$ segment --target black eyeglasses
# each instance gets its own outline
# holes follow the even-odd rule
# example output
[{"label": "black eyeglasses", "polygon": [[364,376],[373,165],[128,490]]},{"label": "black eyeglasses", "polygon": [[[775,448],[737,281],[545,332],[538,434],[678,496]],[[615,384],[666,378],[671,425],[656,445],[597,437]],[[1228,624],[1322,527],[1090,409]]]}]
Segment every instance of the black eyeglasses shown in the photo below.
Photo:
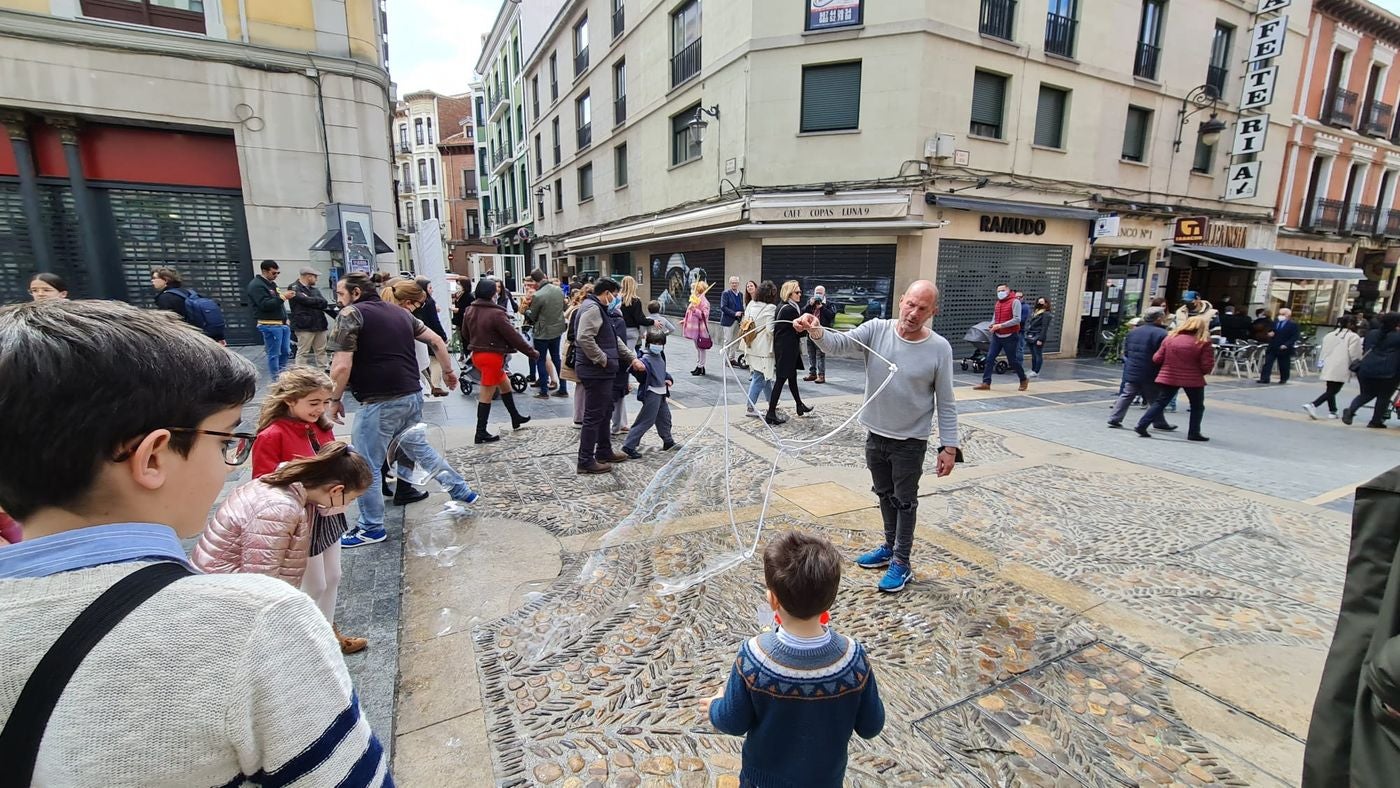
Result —
[{"label": "black eyeglasses", "polygon": [[[256,435],[252,433],[233,433],[192,428],[166,428],[173,433],[184,433],[213,436],[223,438],[221,442],[221,450],[224,462],[230,466],[237,466],[246,462],[251,453]],[[132,456],[134,449],[127,449],[111,459],[115,462],[123,462]]]}]

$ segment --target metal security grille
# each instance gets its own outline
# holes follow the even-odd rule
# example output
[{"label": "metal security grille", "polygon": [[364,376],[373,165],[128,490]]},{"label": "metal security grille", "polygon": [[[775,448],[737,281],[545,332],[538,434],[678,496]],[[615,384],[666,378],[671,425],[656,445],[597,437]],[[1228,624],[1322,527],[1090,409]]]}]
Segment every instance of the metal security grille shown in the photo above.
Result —
[{"label": "metal security grille", "polygon": [[805,297],[810,297],[813,288],[819,284],[826,288],[828,300],[840,309],[849,306],[878,306],[877,318],[891,315],[896,245],[834,245],[764,246],[762,254],[762,278],[780,286],[785,280],[796,279],[801,283]]},{"label": "metal security grille", "polygon": [[16,303],[27,299],[27,283],[34,270],[28,225],[23,213],[18,183],[0,182],[0,303]]},{"label": "metal security grille", "polygon": [[[0,182],[0,303],[16,303],[28,300],[28,282],[38,269],[33,252],[29,224],[24,215],[18,182]],[[64,278],[71,298],[85,298],[91,296],[86,269],[82,265],[71,191],[65,187],[39,185],[40,208],[53,252],[54,272]]]},{"label": "metal security grille", "polygon": [[1009,283],[1013,289],[1023,291],[1028,300],[1043,296],[1050,298],[1056,309],[1045,343],[1046,352],[1058,352],[1072,251],[1070,246],[943,240],[939,244],[937,283],[940,290],[940,313],[934,318],[933,329],[953,343],[955,354],[961,357],[971,353],[973,347],[962,338],[971,326],[991,319],[997,284]]},{"label": "metal security grille", "polygon": [[227,339],[230,344],[251,344],[259,341],[250,311],[243,305],[243,287],[251,277],[241,213],[244,207],[238,195],[127,189],[114,189],[104,192],[119,247],[119,262],[128,302],[139,306],[154,308],[150,276],[152,269],[169,266],[179,272],[184,283],[220,303],[227,325]]}]

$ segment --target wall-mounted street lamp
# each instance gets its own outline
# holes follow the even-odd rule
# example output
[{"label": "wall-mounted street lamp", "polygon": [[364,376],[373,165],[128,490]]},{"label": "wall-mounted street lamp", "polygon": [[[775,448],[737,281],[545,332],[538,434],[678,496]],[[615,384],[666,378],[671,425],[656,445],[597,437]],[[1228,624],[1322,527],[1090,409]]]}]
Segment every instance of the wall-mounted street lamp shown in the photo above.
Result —
[{"label": "wall-mounted street lamp", "polygon": [[[1218,118],[1217,109],[1220,96],[1218,88],[1213,85],[1205,84],[1192,89],[1183,99],[1178,114],[1179,123],[1173,144],[1175,152],[1179,152],[1183,141],[1183,130],[1192,116],[1209,109],[1211,114],[1207,120],[1199,124],[1197,135],[1201,143],[1207,146],[1214,146],[1229,124]],[[1189,109],[1193,104],[1196,109]]]},{"label": "wall-mounted street lamp", "polygon": [[709,124],[703,117],[707,115],[719,121],[720,111],[717,104],[708,109],[702,106],[696,108],[695,114],[688,124],[689,141],[691,145],[702,145],[704,138],[704,133]]},{"label": "wall-mounted street lamp", "polygon": [[545,184],[535,190],[534,195],[537,202],[542,202],[546,193],[548,192],[552,192],[552,184]]}]

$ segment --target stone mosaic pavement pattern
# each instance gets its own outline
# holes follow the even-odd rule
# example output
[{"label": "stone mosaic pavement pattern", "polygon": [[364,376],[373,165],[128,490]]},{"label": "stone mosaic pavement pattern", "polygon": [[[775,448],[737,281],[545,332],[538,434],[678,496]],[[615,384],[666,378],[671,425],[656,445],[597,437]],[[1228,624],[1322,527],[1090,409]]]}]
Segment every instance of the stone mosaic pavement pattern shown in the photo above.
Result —
[{"label": "stone mosaic pavement pattern", "polygon": [[[1182,657],[1219,649],[1272,649],[1271,654],[1320,653],[1330,636],[1345,563],[1347,529],[1338,514],[1270,499],[1298,500],[1360,480],[1366,461],[1318,465],[1315,457],[1280,458],[1258,435],[1289,444],[1314,426],[1221,407],[1207,411],[1208,434],[1225,436],[1204,448],[1168,438],[1151,443],[1101,426],[1113,382],[1106,376],[1077,388],[965,400],[962,434],[969,458],[952,478],[924,485],[915,580],[901,596],[882,597],[872,589],[877,575],[850,568],[833,611],[835,627],[867,645],[890,716],[884,734],[870,742],[852,742],[848,785],[1293,785],[1299,728],[1262,720],[1230,699],[1205,691]],[[471,634],[485,713],[483,727],[497,785],[735,785],[742,739],[716,734],[698,711],[698,702],[720,688],[739,642],[757,631],[762,566],[754,559],[674,596],[659,596],[652,581],[687,575],[736,550],[733,534],[712,515],[724,509],[714,434],[700,433],[683,456],[658,454],[623,464],[608,478],[574,476],[577,430],[556,422],[532,425],[494,445],[454,450],[453,461],[486,494],[480,514],[532,523],[559,539],[563,568],[554,579],[513,591],[506,616],[479,622]],[[831,538],[848,558],[869,547],[879,516],[872,508],[821,519],[776,499],[768,528],[811,528]],[[749,481],[736,504],[754,512],[773,460],[766,427],[732,409],[734,477]],[[809,467],[857,492],[866,491],[862,431],[853,427],[819,448],[784,460],[784,472]],[[810,438],[829,430],[855,411],[855,399],[827,399],[815,415],[777,428],[784,437]],[[661,521],[609,535],[640,497],[677,500]],[[1172,650],[1100,613],[1111,607],[1194,646]],[[1311,466],[1305,490],[1268,480]],[[683,412],[678,437],[687,437],[704,416],[698,408]],[[1225,728],[1199,716],[1203,706],[1232,719]],[[641,493],[668,461],[666,484]],[[458,730],[452,719],[419,732]],[[1221,484],[1255,491],[1240,496]]]}]

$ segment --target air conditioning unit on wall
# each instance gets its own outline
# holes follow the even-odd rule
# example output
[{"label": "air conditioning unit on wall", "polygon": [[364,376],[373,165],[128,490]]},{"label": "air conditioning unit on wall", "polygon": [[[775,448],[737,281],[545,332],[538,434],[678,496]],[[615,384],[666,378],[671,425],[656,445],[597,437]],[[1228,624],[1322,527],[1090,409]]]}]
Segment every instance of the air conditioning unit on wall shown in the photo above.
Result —
[{"label": "air conditioning unit on wall", "polygon": [[924,158],[935,159],[948,159],[953,157],[956,138],[954,134],[938,133],[925,140]]}]

